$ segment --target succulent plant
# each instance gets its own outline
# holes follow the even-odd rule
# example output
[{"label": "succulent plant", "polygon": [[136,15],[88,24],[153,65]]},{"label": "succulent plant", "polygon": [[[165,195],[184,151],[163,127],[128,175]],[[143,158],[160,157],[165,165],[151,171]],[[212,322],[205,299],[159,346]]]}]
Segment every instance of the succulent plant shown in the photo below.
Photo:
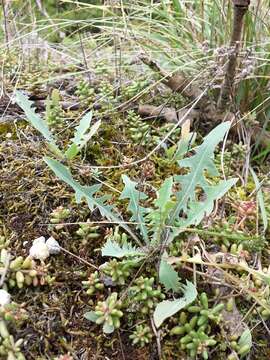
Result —
[{"label": "succulent plant", "polygon": [[92,104],[94,100],[95,96],[95,92],[93,88],[90,86],[89,82],[85,80],[81,80],[78,84],[75,93],[79,98],[80,101],[82,105],[88,106]]},{"label": "succulent plant", "polygon": [[6,278],[6,282],[9,288],[13,288],[15,287],[22,288],[25,286],[36,286],[41,285],[50,284],[54,281],[54,277],[50,276],[48,273],[48,265],[42,264],[38,266],[31,256],[25,257],[19,256],[12,260],[7,264],[7,259],[11,256],[6,249],[2,249],[0,256],[0,271],[8,265],[8,272]]},{"label": "succulent plant", "polygon": [[111,239],[109,240],[116,242],[121,245],[125,244],[127,242],[128,238],[127,234],[125,233],[120,233],[119,230],[119,226],[116,226],[115,229],[109,229],[107,235],[105,237],[106,241],[107,240]]},{"label": "succulent plant", "polygon": [[149,124],[142,120],[140,116],[136,114],[133,110],[129,110],[127,114],[126,120],[126,124],[128,128],[130,135],[131,139],[135,142],[140,144],[141,145],[148,145],[151,140],[151,131],[150,133],[151,128]]},{"label": "succulent plant", "polygon": [[89,224],[85,223],[81,223],[83,224],[80,224],[79,228],[76,232],[77,235],[85,242],[89,241],[88,240],[97,238],[101,235],[98,233],[99,227],[100,226],[95,226],[90,223]]},{"label": "succulent plant", "polygon": [[170,334],[173,335],[180,335],[179,345],[181,349],[186,350],[191,358],[195,358],[198,354],[204,359],[208,359],[209,355],[208,348],[216,345],[218,341],[214,339],[214,335],[211,335],[211,321],[217,324],[222,320],[221,313],[225,305],[221,303],[209,309],[208,298],[207,293],[201,293],[198,304],[187,307],[187,311],[181,312],[179,319],[180,324],[171,329]]},{"label": "succulent plant", "polygon": [[140,325],[136,325],[136,327],[132,334],[128,337],[132,340],[133,345],[137,345],[141,347],[143,347],[147,344],[149,344],[153,336],[150,328],[148,325],[138,324]]},{"label": "succulent plant", "polygon": [[58,230],[63,228],[63,224],[59,224],[60,223],[67,219],[70,215],[70,210],[61,206],[59,206],[51,212],[50,216],[50,220],[51,224],[57,224],[55,227]]},{"label": "succulent plant", "polygon": [[103,333],[112,333],[115,329],[120,327],[120,319],[123,315],[123,312],[119,309],[121,309],[121,301],[117,300],[118,294],[114,292],[104,301],[99,301],[96,306],[94,311],[87,312],[84,316],[85,318],[96,323],[96,324],[103,325]]},{"label": "succulent plant", "polygon": [[112,280],[115,284],[124,285],[126,281],[130,276],[133,268],[137,266],[137,265],[136,261],[132,260],[125,260],[120,262],[115,259],[114,259],[107,262],[100,267],[101,271],[112,278]]},{"label": "succulent plant", "polygon": [[96,291],[101,290],[104,288],[104,284],[100,281],[100,277],[98,271],[96,271],[90,275],[86,281],[82,281],[83,286],[87,289],[86,293],[89,295],[91,295],[95,293]]},{"label": "succulent plant", "polygon": [[2,249],[7,247],[9,245],[10,241],[7,239],[6,238],[4,235],[0,235],[0,250],[2,250]]},{"label": "succulent plant", "polygon": [[155,304],[161,300],[165,300],[165,296],[162,292],[160,286],[155,289],[154,284],[155,278],[148,278],[141,276],[135,280],[134,285],[129,289],[129,293],[130,297],[134,303],[138,302],[141,308],[140,309],[142,313],[146,314],[152,309],[153,309]]},{"label": "succulent plant", "polygon": [[63,111],[60,105],[60,94],[58,90],[54,88],[50,97],[49,95],[46,101],[46,105],[45,118],[48,125],[52,128],[57,128],[63,124]]},{"label": "succulent plant", "polygon": [[123,88],[121,92],[122,97],[127,98],[125,99],[130,99],[138,94],[149,85],[149,81],[145,79],[137,79],[128,85],[124,87]]}]

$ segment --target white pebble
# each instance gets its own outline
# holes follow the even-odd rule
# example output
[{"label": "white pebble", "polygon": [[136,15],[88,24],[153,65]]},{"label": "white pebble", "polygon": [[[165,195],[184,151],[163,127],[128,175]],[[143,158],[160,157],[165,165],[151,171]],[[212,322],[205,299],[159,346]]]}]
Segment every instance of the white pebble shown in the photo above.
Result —
[{"label": "white pebble", "polygon": [[51,237],[47,239],[46,244],[48,248],[50,254],[59,254],[61,250],[59,243],[52,237]]},{"label": "white pebble", "polygon": [[50,254],[49,251],[48,247],[45,243],[45,239],[44,237],[40,237],[40,238],[34,240],[33,243],[33,244],[29,251],[29,254],[32,258],[37,259],[43,261],[47,258],[48,258]]},{"label": "white pebble", "polygon": [[10,303],[11,297],[9,293],[5,290],[4,289],[0,289],[0,306],[4,306]]}]

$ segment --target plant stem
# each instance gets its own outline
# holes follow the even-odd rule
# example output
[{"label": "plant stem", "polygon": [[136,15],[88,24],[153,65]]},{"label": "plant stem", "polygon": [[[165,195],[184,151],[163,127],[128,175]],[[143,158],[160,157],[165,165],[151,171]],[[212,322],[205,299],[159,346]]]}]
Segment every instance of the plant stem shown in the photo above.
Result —
[{"label": "plant stem", "polygon": [[246,241],[251,240],[251,238],[244,235],[236,234],[238,233],[233,234],[229,234],[225,232],[219,232],[206,230],[194,228],[188,228],[183,231],[184,232],[188,232],[205,235],[219,237],[223,237],[228,239],[235,240],[238,242],[241,240],[244,241],[244,240]]},{"label": "plant stem", "polygon": [[231,47],[228,62],[226,68],[225,77],[222,85],[220,94],[217,106],[220,112],[224,112],[228,104],[233,93],[233,88],[236,70],[237,59],[239,52],[243,23],[244,16],[248,9],[251,0],[232,0],[234,7],[234,13],[233,28],[231,37],[230,46]]}]

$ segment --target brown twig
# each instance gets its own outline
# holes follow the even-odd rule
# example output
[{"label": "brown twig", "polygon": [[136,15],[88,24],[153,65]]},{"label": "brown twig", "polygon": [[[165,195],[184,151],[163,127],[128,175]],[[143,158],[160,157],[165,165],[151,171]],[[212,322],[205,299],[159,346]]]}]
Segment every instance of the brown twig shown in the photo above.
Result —
[{"label": "brown twig", "polygon": [[228,62],[226,67],[225,76],[221,89],[220,95],[218,101],[217,108],[221,113],[225,112],[227,106],[234,91],[234,84],[236,69],[237,60],[239,52],[243,23],[244,16],[248,9],[251,0],[232,0],[234,8],[233,31],[232,32],[230,44],[231,49]]}]

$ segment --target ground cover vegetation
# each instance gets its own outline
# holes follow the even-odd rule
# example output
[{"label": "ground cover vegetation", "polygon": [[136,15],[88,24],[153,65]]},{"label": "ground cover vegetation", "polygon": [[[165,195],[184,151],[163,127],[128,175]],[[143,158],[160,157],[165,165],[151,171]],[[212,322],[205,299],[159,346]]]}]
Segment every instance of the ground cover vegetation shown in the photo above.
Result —
[{"label": "ground cover vegetation", "polygon": [[269,56],[270,42],[269,1],[228,0],[200,1],[161,0],[121,1],[11,1],[1,0],[1,52],[0,153],[0,359],[43,359],[269,359],[270,321],[269,170],[270,137]]}]

